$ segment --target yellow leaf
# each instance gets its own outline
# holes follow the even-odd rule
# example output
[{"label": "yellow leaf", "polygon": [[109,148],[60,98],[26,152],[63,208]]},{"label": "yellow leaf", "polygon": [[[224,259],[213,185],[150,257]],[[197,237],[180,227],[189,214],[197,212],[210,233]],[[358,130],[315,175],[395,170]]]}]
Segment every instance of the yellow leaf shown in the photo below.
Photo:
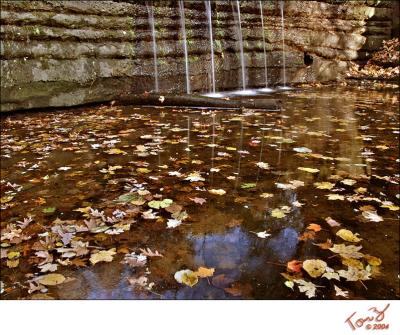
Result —
[{"label": "yellow leaf", "polygon": [[304,167],[298,167],[299,170],[311,173],[316,173],[320,171],[319,169]]},{"label": "yellow leaf", "polygon": [[315,278],[319,277],[325,272],[327,265],[327,263],[321,260],[317,259],[312,259],[304,261],[302,266],[305,271],[312,277]]},{"label": "yellow leaf", "polygon": [[198,269],[194,274],[201,278],[203,278],[213,276],[215,269],[213,268],[199,267]]},{"label": "yellow leaf", "polygon": [[273,197],[273,194],[271,193],[263,193],[259,195],[261,196],[260,197],[264,198],[268,198]]},{"label": "yellow leaf", "polygon": [[10,251],[9,253],[8,251],[7,258],[10,260],[16,258],[18,258],[20,256],[20,252],[14,251]]},{"label": "yellow leaf", "polygon": [[275,209],[273,209],[271,213],[271,216],[277,218],[282,218],[286,216],[286,215],[281,209],[277,208]]},{"label": "yellow leaf", "polygon": [[121,154],[125,155],[128,153],[124,151],[117,148],[112,148],[112,149],[105,151],[107,153],[111,155],[116,155]]},{"label": "yellow leaf", "polygon": [[377,266],[381,265],[382,261],[380,258],[376,257],[366,254],[364,257],[367,261],[368,263],[369,264],[373,266]]},{"label": "yellow leaf", "polygon": [[335,194],[330,194],[326,195],[328,198],[328,200],[344,200],[344,196],[343,195]]},{"label": "yellow leaf", "polygon": [[16,260],[7,260],[6,263],[7,267],[12,268],[14,268],[18,266],[19,264],[19,259],[14,259]]},{"label": "yellow leaf", "polygon": [[3,204],[11,201],[14,197],[15,196],[4,196],[0,198],[0,203]]},{"label": "yellow leaf", "polygon": [[393,204],[387,204],[380,206],[383,208],[387,208],[392,211],[398,211],[400,208],[400,207]]},{"label": "yellow leaf", "polygon": [[214,195],[222,195],[226,194],[226,191],[222,189],[210,189],[208,192]]},{"label": "yellow leaf", "polygon": [[41,276],[36,278],[36,281],[41,284],[47,286],[52,286],[60,284],[64,282],[66,278],[62,275],[61,274],[53,273],[54,274],[49,274]]},{"label": "yellow leaf", "polygon": [[151,172],[152,171],[146,168],[138,168],[135,170],[139,173],[141,173],[146,174]]},{"label": "yellow leaf", "polygon": [[98,252],[91,255],[90,260],[90,261],[93,265],[99,262],[110,262],[113,260],[113,256],[117,253],[115,251],[116,249],[114,248],[112,248],[108,250],[102,250]]},{"label": "yellow leaf", "polygon": [[345,229],[341,229],[335,234],[340,237],[344,240],[350,242],[358,242],[362,240],[362,239],[357,236],[359,234],[352,234],[354,233],[349,230]]},{"label": "yellow leaf", "polygon": [[364,268],[364,266],[362,262],[356,259],[348,258],[343,258],[342,260],[342,264],[348,266],[356,268],[360,270],[363,270]]},{"label": "yellow leaf", "polygon": [[316,182],[315,181],[314,186],[316,186],[316,188],[321,189],[325,189],[329,190],[333,188],[335,184],[328,182]]}]

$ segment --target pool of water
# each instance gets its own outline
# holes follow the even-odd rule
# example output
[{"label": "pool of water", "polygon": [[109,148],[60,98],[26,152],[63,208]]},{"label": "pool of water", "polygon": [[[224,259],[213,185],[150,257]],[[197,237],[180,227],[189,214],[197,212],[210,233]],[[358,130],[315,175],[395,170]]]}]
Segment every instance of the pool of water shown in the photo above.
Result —
[{"label": "pool of water", "polygon": [[[281,112],[249,110],[182,109],[127,106],[101,106],[42,112],[18,113],[2,116],[1,151],[1,220],[2,234],[1,263],[2,299],[54,298],[59,299],[308,299],[299,286],[309,282],[317,290],[309,295],[321,299],[343,298],[334,287],[346,291],[349,299],[394,299],[399,297],[399,134],[398,91],[340,87],[325,87],[277,92],[272,96],[284,99]],[[311,277],[308,269],[287,269],[287,263],[293,261],[320,260],[340,278]],[[175,274],[184,269],[195,271],[201,267],[208,268],[208,275],[195,275],[195,286],[176,281]],[[129,265],[123,260],[131,253],[149,248],[164,257],[148,256],[143,264]],[[361,246],[361,256],[340,254],[331,250],[334,244]],[[36,279],[51,273],[61,274],[64,281],[56,286]],[[343,228],[357,234],[353,242],[336,235]],[[109,252],[110,261],[92,262],[98,252]],[[358,269],[359,280],[347,280],[352,269]]]}]

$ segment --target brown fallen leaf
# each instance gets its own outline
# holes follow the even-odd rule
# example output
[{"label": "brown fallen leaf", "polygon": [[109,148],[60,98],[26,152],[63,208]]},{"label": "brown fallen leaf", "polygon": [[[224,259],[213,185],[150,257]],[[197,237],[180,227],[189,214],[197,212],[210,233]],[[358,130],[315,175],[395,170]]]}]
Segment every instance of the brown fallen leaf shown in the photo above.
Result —
[{"label": "brown fallen leaf", "polygon": [[233,279],[228,277],[224,274],[219,274],[221,275],[214,276],[211,281],[213,285],[214,286],[220,288],[224,288],[226,287],[234,281]]},{"label": "brown fallen leaf", "polygon": [[311,230],[317,232],[321,231],[321,226],[317,224],[313,223],[309,224],[306,228],[306,229]]},{"label": "brown fallen leaf", "polygon": [[193,198],[188,198],[192,201],[197,204],[203,205],[206,201],[206,199],[197,197]]},{"label": "brown fallen leaf", "polygon": [[228,288],[224,288],[224,291],[234,296],[239,296],[248,297],[251,295],[252,291],[252,286],[249,284],[248,283],[244,284],[237,282],[235,283],[233,283],[232,286]]},{"label": "brown fallen leaf", "polygon": [[326,242],[321,243],[317,244],[313,243],[314,245],[318,246],[322,249],[326,250],[332,247],[333,245],[331,240],[329,239],[327,239]]},{"label": "brown fallen leaf", "polygon": [[301,241],[306,241],[310,239],[314,239],[316,235],[315,231],[311,230],[308,230],[306,231],[301,235],[297,238]]}]

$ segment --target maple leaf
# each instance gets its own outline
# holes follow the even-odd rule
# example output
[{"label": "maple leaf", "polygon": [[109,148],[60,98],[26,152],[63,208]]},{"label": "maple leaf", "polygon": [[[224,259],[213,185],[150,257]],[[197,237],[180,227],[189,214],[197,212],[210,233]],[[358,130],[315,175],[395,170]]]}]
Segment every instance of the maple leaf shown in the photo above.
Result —
[{"label": "maple leaf", "polygon": [[370,280],[371,278],[370,279],[371,272],[370,272],[366,270],[361,270],[354,267],[349,266],[347,271],[345,270],[339,270],[338,272],[340,276],[341,277],[346,278],[347,281]]},{"label": "maple leaf", "polygon": [[340,277],[339,277],[338,273],[337,273],[331,268],[327,266],[325,269],[326,272],[322,275],[323,278],[327,278],[328,280],[335,279],[339,281],[340,281]]},{"label": "maple leaf", "polygon": [[335,285],[334,284],[334,288],[335,290],[336,296],[343,296],[344,298],[348,298],[348,291],[344,291]]},{"label": "maple leaf", "polygon": [[329,190],[333,188],[335,184],[328,182],[316,182],[315,181],[314,186],[316,186],[316,188],[321,189],[325,189]]},{"label": "maple leaf", "polygon": [[167,228],[176,228],[176,227],[181,225],[182,223],[182,221],[181,220],[173,219],[168,219],[167,224]]},{"label": "maple leaf", "polygon": [[311,282],[306,281],[302,279],[294,279],[293,281],[297,284],[298,284],[299,291],[306,294],[307,297],[310,298],[315,297],[316,291],[317,286]]},{"label": "maple leaf", "polygon": [[57,270],[58,266],[57,264],[51,263],[45,263],[47,264],[39,265],[38,268],[40,268],[40,272],[53,272]]},{"label": "maple leaf", "polygon": [[334,244],[333,247],[329,248],[332,252],[340,254],[341,257],[346,258],[353,258],[358,259],[363,257],[364,255],[358,251],[362,249],[362,246],[357,246],[351,245],[347,246],[343,244]]},{"label": "maple leaf", "polygon": [[254,234],[255,234],[259,237],[264,239],[265,238],[271,236],[271,234],[269,234],[265,231],[261,231],[263,232],[254,232]]}]

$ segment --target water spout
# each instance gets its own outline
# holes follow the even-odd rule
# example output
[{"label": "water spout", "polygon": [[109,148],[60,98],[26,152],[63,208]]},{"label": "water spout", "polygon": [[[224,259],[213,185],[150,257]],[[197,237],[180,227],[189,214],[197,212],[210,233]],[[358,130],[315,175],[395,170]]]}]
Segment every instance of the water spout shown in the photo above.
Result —
[{"label": "water spout", "polygon": [[283,72],[283,85],[282,89],[286,89],[288,88],[286,85],[286,69],[285,50],[285,35],[284,16],[284,1],[280,1],[281,19],[281,25],[282,45],[282,52]]},{"label": "water spout", "polygon": [[259,1],[260,11],[261,22],[262,32],[263,47],[264,57],[264,65],[265,83],[265,87],[259,90],[260,91],[266,93],[271,92],[275,91],[274,90],[268,87],[268,70],[266,46],[265,30],[264,23],[263,4],[262,0]]},{"label": "water spout", "polygon": [[157,48],[156,35],[154,19],[153,7],[153,3],[151,2],[146,2],[146,5],[148,13],[148,18],[151,31],[152,35],[153,56],[154,68],[154,73],[155,89],[154,87],[155,92],[159,92],[158,74],[157,53]]},{"label": "water spout", "polygon": [[181,25],[183,41],[183,45],[185,61],[186,84],[186,92],[189,94],[191,90],[190,87],[189,66],[188,53],[187,46],[187,42],[185,24],[185,12],[183,0],[179,0],[178,2],[179,6],[180,16]]},{"label": "water spout", "polygon": [[209,35],[210,46],[211,62],[211,73],[212,89],[212,93],[215,94],[215,72],[214,53],[213,38],[212,19],[211,4],[209,0],[206,0],[205,3],[206,11],[208,19]]},{"label": "water spout", "polygon": [[[237,32],[240,51],[241,72],[242,82],[242,90],[246,92],[246,71],[244,55],[243,46],[243,40],[241,23],[240,6],[239,0],[236,0],[236,16],[237,14],[236,20]],[[232,2],[232,6],[233,8],[233,4]],[[233,12],[235,13],[234,9]]]}]

